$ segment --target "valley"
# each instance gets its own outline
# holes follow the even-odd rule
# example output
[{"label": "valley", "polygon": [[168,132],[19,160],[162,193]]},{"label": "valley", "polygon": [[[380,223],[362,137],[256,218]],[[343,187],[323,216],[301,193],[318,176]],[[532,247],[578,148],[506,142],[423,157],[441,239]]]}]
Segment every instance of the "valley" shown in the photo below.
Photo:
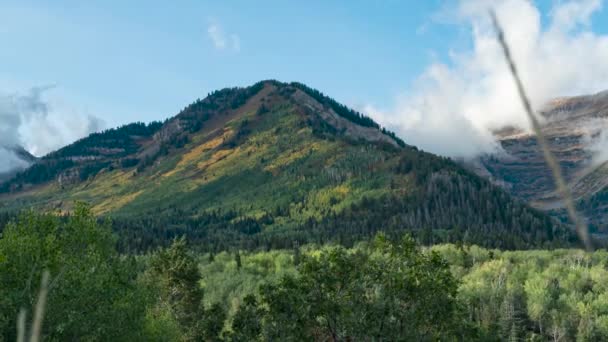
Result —
[{"label": "valley", "polygon": [[[23,280],[48,269],[60,285],[51,294],[45,335],[62,341],[70,334],[83,339],[174,340],[194,341],[307,340],[340,340],[386,338],[491,340],[582,336],[583,341],[606,335],[604,304],[606,252],[587,253],[572,248],[578,245],[571,228],[543,211],[555,214],[551,181],[532,137],[522,132],[502,131],[499,139],[506,153],[478,159],[476,173],[447,158],[420,151],[367,117],[302,84],[262,81],[249,87],[222,89],[197,100],[164,122],[134,123],[96,133],[38,159],[0,185],[0,284],[11,296],[0,302],[0,312],[15,312],[22,302],[34,302],[36,289],[22,290]],[[580,201],[605,187],[600,169],[590,169],[592,159],[584,133],[569,130],[572,115],[560,121],[548,114],[546,131],[570,182],[576,182]],[[1,337],[13,338],[14,316],[0,319]],[[88,315],[75,316],[93,295],[100,298]]]},{"label": "valley", "polygon": [[0,5],[0,325],[0,342],[82,341],[117,342],[357,342],[386,341],[583,342],[608,341],[608,11],[604,0],[304,1],[55,1],[1,0]]}]

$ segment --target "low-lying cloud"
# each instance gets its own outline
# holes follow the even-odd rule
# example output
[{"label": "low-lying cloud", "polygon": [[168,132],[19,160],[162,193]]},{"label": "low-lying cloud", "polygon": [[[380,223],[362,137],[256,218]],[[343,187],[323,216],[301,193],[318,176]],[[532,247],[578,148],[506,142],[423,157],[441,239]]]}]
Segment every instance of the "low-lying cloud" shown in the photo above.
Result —
[{"label": "low-lying cloud", "polygon": [[2,147],[0,147],[0,177],[4,173],[11,172],[9,171],[26,168],[30,164],[26,161],[21,159],[10,150]]},{"label": "low-lying cloud", "polygon": [[563,1],[555,2],[545,23],[538,7],[528,0],[462,0],[444,13],[452,13],[450,20],[455,20],[460,25],[466,25],[471,35],[472,45],[471,50],[451,52],[449,63],[435,63],[429,66],[414,85],[412,93],[399,96],[391,110],[383,111],[369,105],[363,110],[385,125],[394,130],[408,142],[435,153],[456,157],[471,157],[483,152],[494,152],[498,147],[490,131],[509,125],[527,129],[528,125],[523,109],[488,16],[488,9],[494,8],[506,34],[507,39],[534,107],[539,109],[551,98],[563,96],[594,93],[608,88],[608,36],[595,33],[591,27],[591,16],[602,8],[602,0]]},{"label": "low-lying cloud", "polygon": [[34,155],[41,156],[68,144],[92,132],[97,131],[103,128],[103,122],[98,118],[88,115],[84,115],[68,110],[55,110],[49,101],[43,95],[53,87],[37,87],[24,94],[14,94],[0,93],[0,172],[5,172],[28,165],[12,152],[12,147],[21,146]]},{"label": "low-lying cloud", "polygon": [[580,125],[579,129],[583,136],[582,142],[586,148],[592,155],[592,165],[596,166],[608,160],[608,118],[592,118]]}]

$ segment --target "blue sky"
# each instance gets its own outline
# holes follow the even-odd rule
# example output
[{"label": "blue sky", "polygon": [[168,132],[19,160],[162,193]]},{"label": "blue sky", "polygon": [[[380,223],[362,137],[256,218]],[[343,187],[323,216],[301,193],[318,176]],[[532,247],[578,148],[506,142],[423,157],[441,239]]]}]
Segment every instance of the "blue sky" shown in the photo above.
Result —
[{"label": "blue sky", "polygon": [[[473,44],[470,25],[455,16],[456,7],[467,1],[416,0],[340,1],[207,1],[198,0],[164,1],[143,1],[1,0],[0,5],[0,91],[6,94],[25,93],[33,87],[55,86],[44,95],[50,98],[55,109],[100,117],[109,126],[135,121],[159,120],[172,116],[189,103],[213,90],[229,86],[246,86],[263,79],[277,79],[283,81],[300,81],[318,89],[346,104],[359,108],[372,106],[376,111],[391,110],[399,96],[415,90],[419,78],[434,64],[452,65],[451,53],[470,50]],[[594,10],[589,30],[599,35],[608,32],[608,13],[599,7]],[[551,15],[551,9],[564,1],[544,0],[534,2],[544,19]]]},{"label": "blue sky", "polygon": [[[15,91],[43,85],[56,85],[62,99],[76,108],[101,117],[112,124],[136,120],[165,119],[196,98],[222,87],[248,85],[260,80],[272,78],[287,81],[300,81],[317,88],[348,104],[359,105],[371,102],[380,106],[409,85],[433,59],[442,58],[449,48],[466,43],[466,37],[458,26],[438,23],[433,18],[446,4],[442,1],[199,1],[56,1],[2,0],[0,4],[0,40],[3,46],[0,52],[0,84],[3,91]],[[229,41],[236,34],[240,46],[238,51],[230,45],[218,50],[208,35],[210,25],[219,26]]]}]

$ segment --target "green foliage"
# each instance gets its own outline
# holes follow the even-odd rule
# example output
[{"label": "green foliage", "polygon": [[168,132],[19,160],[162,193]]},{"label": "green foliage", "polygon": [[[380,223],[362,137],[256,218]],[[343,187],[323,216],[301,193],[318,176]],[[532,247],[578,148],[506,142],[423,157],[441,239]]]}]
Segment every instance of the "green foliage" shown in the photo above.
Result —
[{"label": "green foliage", "polygon": [[[407,148],[397,151],[386,151],[375,145],[326,144],[326,149],[301,154],[301,158],[283,166],[274,174],[264,170],[265,164],[249,163],[261,154],[236,156],[220,170],[226,174],[191,191],[177,192],[174,187],[180,187],[184,178],[180,176],[179,183],[167,182],[154,187],[122,209],[113,220],[124,250],[147,250],[159,245],[166,245],[177,236],[185,235],[203,251],[217,251],[233,249],[290,249],[296,241],[301,244],[335,242],[350,246],[359,241],[368,239],[380,230],[392,235],[401,235],[407,230],[426,244],[462,241],[470,244],[507,249],[568,246],[575,237],[569,230],[542,213],[514,200],[504,191],[460,168],[452,161]],[[270,146],[264,154],[270,162],[298,152],[311,139],[310,132],[294,136],[281,133],[279,138],[288,146]],[[240,147],[257,149],[259,136],[272,133],[261,130]],[[266,118],[280,120],[288,117],[280,112],[270,112]]]},{"label": "green foliage", "polygon": [[205,305],[213,305],[213,303],[222,303],[227,310],[229,316],[233,316],[245,297],[249,295],[257,294],[260,286],[268,282],[274,282],[280,280],[284,275],[296,273],[291,254],[284,251],[271,251],[252,253],[240,252],[242,263],[240,270],[236,263],[233,253],[223,252],[216,254],[213,261],[209,261],[209,257],[201,257],[199,262],[202,278],[202,286],[205,292]]},{"label": "green foliage", "polygon": [[27,186],[43,184],[56,179],[61,175],[71,170],[77,176],[77,181],[84,181],[97,174],[102,170],[113,165],[120,166],[123,162],[119,162],[120,158],[130,156],[139,151],[141,139],[149,138],[164,125],[160,122],[152,122],[148,124],[138,122],[92,134],[45,156],[31,167],[19,173],[11,180],[0,185],[0,192],[18,191]]},{"label": "green foliage", "polygon": [[341,104],[337,102],[331,98],[325,95],[321,92],[315,89],[310,88],[303,84],[298,82],[294,82],[289,84],[305,92],[316,100],[320,103],[324,105],[331,107],[337,114],[349,120],[362,126],[367,127],[380,128],[379,124],[378,124],[372,119]]},{"label": "green foliage", "polygon": [[239,307],[232,320],[231,329],[227,336],[227,340],[232,341],[256,341],[261,338],[263,319],[266,313],[265,309],[262,308],[257,301],[256,297],[252,295],[249,295],[244,298],[242,303]]},{"label": "green foliage", "polygon": [[229,88],[217,91],[185,108],[175,117],[161,124],[135,124],[93,135],[50,155],[30,170],[43,179],[62,179],[45,187],[34,186],[47,182],[34,179],[6,183],[6,190],[33,189],[29,192],[0,197],[0,211],[30,207],[68,209],[73,199],[91,202],[96,213],[113,217],[113,227],[120,237],[120,250],[126,252],[144,252],[169,245],[174,238],[184,235],[202,252],[232,250],[288,249],[298,244],[335,242],[349,247],[382,231],[394,237],[409,232],[425,244],[460,241],[481,246],[509,249],[568,246],[574,237],[567,228],[512,198],[491,183],[465,171],[449,159],[422,152],[397,141],[402,147],[347,136],[294,94],[304,92],[321,103],[323,110],[332,110],[353,123],[376,129],[378,134],[392,135],[369,119],[339,104],[317,91],[298,84],[265,81],[246,88]]},{"label": "green foliage", "polygon": [[[606,280],[608,279],[608,255],[605,250],[588,253],[577,250],[531,251],[503,252],[469,248],[459,249],[452,245],[432,247],[447,259],[455,273],[460,275],[461,281],[458,296],[472,323],[478,326],[480,335],[484,340],[512,340],[599,341],[608,339],[605,323],[608,313]],[[467,264],[461,256],[468,249],[468,259],[472,258],[474,262]]]},{"label": "green foliage", "polygon": [[251,341],[262,340],[301,341],[401,340],[568,341],[599,341],[608,339],[608,255],[605,250],[591,253],[575,250],[499,251],[462,244],[420,248],[410,236],[393,242],[382,234],[372,241],[349,248],[335,245],[291,247],[285,250],[252,253],[242,250],[195,256],[187,247],[185,239],[175,240],[172,245],[153,254],[135,258],[118,255],[107,223],[99,224],[86,206],[79,204],[69,218],[26,212],[4,229],[0,245],[0,340],[15,340],[16,317],[20,308],[30,308],[35,304],[41,271],[49,270],[52,275],[42,337],[49,340],[186,341]]},{"label": "green foliage", "polygon": [[158,276],[163,297],[168,302],[177,321],[181,326],[187,339],[196,340],[202,336],[202,332],[198,330],[198,322],[202,318],[204,309],[202,305],[203,293],[198,283],[200,279],[200,275],[197,264],[192,256],[187,252],[185,239],[180,239],[175,241],[170,248],[159,251],[152,261],[152,269]]},{"label": "green foliage", "polygon": [[130,168],[135,166],[140,162],[139,159],[135,158],[126,158],[121,160],[120,165],[123,168]]},{"label": "green foliage", "polygon": [[226,311],[221,304],[215,302],[209,309],[205,311],[205,316],[202,321],[202,325],[203,337],[205,341],[217,341],[221,340],[221,334],[224,328],[225,322],[227,316]]},{"label": "green foliage", "polygon": [[156,121],[148,124],[140,122],[130,124],[92,134],[85,138],[79,140],[74,143],[59,150],[51,153],[43,158],[47,160],[52,159],[89,155],[102,155],[104,149],[110,150],[115,149],[119,149],[119,154],[124,155],[131,154],[138,150],[137,138],[150,137],[162,127],[163,123]]},{"label": "green foliage", "polygon": [[240,253],[238,250],[235,254],[235,260],[237,267],[238,270],[240,270],[242,266],[242,263]]},{"label": "green foliage", "polygon": [[114,248],[115,241],[107,224],[99,225],[86,206],[78,204],[73,215],[66,219],[29,212],[22,214],[17,221],[9,224],[4,231],[0,240],[0,322],[0,339],[14,340],[17,314],[20,308],[32,308],[36,300],[39,279],[43,270],[49,270],[51,277],[47,306],[43,328],[44,338],[51,340],[143,340],[144,299],[136,286],[134,264],[132,260],[119,255]]},{"label": "green foliage", "polygon": [[153,258],[151,264],[152,271],[158,281],[161,298],[161,305],[166,304],[182,331],[182,339],[186,341],[198,341],[202,340],[211,341],[218,340],[224,324],[225,316],[225,310],[219,305],[214,305],[206,311],[203,300],[203,291],[200,285],[201,276],[196,261],[188,251],[186,247],[186,240],[183,238],[175,241],[169,248],[160,250]]},{"label": "green foliage", "polygon": [[261,303],[268,311],[264,321],[264,340],[330,340],[334,341],[419,339],[426,340],[449,339],[461,335],[457,328],[460,320],[456,299],[457,284],[445,262],[436,254],[422,253],[408,237],[395,245],[380,237],[371,251],[359,250],[350,251],[340,247],[332,247],[320,251],[319,255],[307,256],[298,268],[299,275],[285,277],[277,284],[269,284],[261,289]]},{"label": "green foliage", "polygon": [[[228,327],[224,335],[227,340],[267,340],[272,338],[284,340],[331,340],[334,332],[338,341],[345,336],[360,339],[371,334],[370,340],[402,333],[393,324],[397,318],[406,318],[408,326],[407,338],[425,340],[425,336],[484,341],[561,340],[597,341],[608,339],[608,296],[608,254],[604,251],[589,253],[576,250],[532,251],[505,252],[464,245],[437,245],[422,253],[409,239],[397,244],[380,241],[370,245],[365,244],[349,249],[338,247],[303,247],[300,266],[289,263],[282,265],[287,275],[279,278],[276,272],[263,272],[261,278],[255,278],[256,284],[264,284],[259,291],[254,288],[225,292],[218,297],[218,288],[234,286],[232,282],[253,266],[250,260],[272,260],[295,256],[293,251],[242,253],[243,269],[237,272],[233,254],[220,253],[214,262],[202,266],[205,289],[225,303],[237,303],[236,309],[228,315]],[[378,332],[383,317],[393,317],[382,331]],[[417,331],[426,335],[419,338],[408,334]],[[243,292],[256,295],[243,298]],[[239,282],[249,282],[241,278]]]},{"label": "green foliage", "polygon": [[54,179],[63,171],[75,166],[76,164],[70,159],[62,159],[58,160],[43,160],[34,164],[29,168],[19,173],[10,181],[0,184],[0,193],[12,191],[19,191],[23,189],[24,185],[29,184],[37,184],[47,182]]}]

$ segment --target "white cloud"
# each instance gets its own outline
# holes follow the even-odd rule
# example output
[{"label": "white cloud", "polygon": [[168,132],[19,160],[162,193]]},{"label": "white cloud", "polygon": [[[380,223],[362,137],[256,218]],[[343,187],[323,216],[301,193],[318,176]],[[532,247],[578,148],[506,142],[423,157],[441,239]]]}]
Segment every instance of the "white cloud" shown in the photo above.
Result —
[{"label": "white cloud", "polygon": [[229,49],[235,52],[240,52],[240,38],[236,33],[227,34],[223,29],[219,23],[212,21],[207,30],[208,36],[216,50],[224,50]]},{"label": "white cloud", "polygon": [[372,106],[367,106],[365,111],[382,123],[395,130],[408,142],[429,151],[455,157],[469,157],[481,152],[491,152],[497,147],[490,130],[507,125],[512,125],[527,128],[528,124],[511,76],[507,68],[488,15],[488,10],[493,7],[504,30],[522,78],[535,108],[539,108],[551,98],[561,96],[592,93],[608,88],[608,37],[594,33],[590,28],[591,15],[602,7],[601,0],[564,1],[556,2],[550,13],[549,22],[543,25],[540,11],[530,0],[461,0],[453,11],[457,21],[468,28],[472,39],[472,50],[455,52],[450,55],[450,63],[435,63],[429,66],[420,77],[411,94],[400,96],[392,110],[382,112]]},{"label": "white cloud", "polygon": [[19,166],[18,158],[2,147],[21,146],[34,155],[41,156],[61,147],[102,128],[103,124],[101,120],[91,115],[85,115],[66,106],[54,107],[52,102],[45,98],[45,94],[53,87],[32,88],[27,94],[14,94],[0,93],[0,172]]},{"label": "white cloud", "polygon": [[234,34],[231,35],[232,46],[233,50],[237,52],[241,51],[240,50],[240,39],[238,35]]},{"label": "white cloud", "polygon": [[208,28],[207,32],[213,44],[216,49],[221,50],[225,49],[226,45],[226,42],[225,35],[219,25],[215,24],[211,24]]},{"label": "white cloud", "polygon": [[590,24],[590,18],[591,14],[600,9],[602,5],[602,0],[586,0],[584,1],[570,1],[554,9],[551,14],[553,18],[555,28],[568,30],[574,28],[576,24],[581,24],[587,26]]}]

